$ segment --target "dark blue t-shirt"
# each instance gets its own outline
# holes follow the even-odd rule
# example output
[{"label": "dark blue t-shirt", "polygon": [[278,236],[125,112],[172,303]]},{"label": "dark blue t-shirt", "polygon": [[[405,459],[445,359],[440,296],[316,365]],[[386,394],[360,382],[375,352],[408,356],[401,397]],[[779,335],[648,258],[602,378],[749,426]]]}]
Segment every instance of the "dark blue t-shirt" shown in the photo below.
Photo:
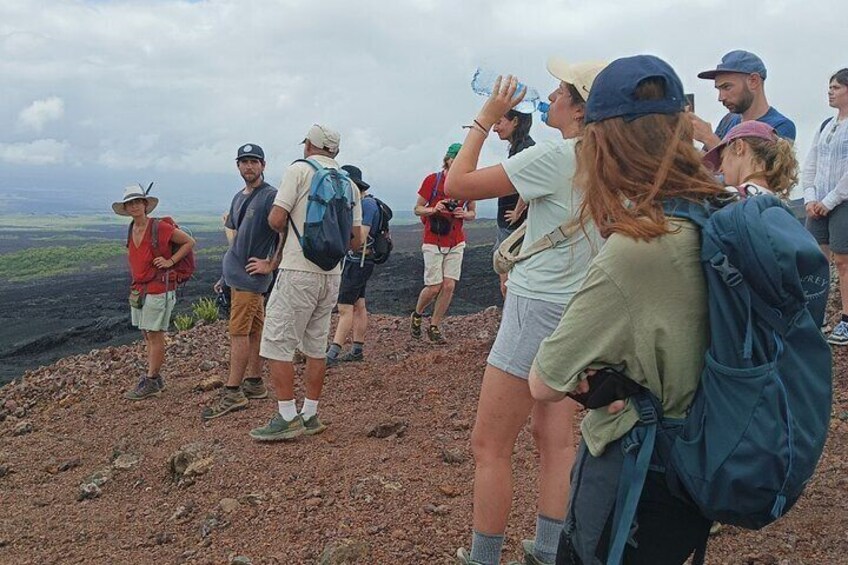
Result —
[{"label": "dark blue t-shirt", "polygon": [[[267,220],[278,191],[266,182],[253,190],[258,191],[249,204],[247,210],[242,210],[249,196],[241,190],[234,196],[229,212],[226,227],[237,230],[233,243],[223,257],[222,268],[224,282],[229,286],[241,290],[265,294],[272,282],[273,275],[250,275],[245,270],[248,260],[252,257],[263,259],[270,258],[274,252],[279,236],[270,226]],[[236,225],[240,218],[241,223]]]},{"label": "dark blue t-shirt", "polygon": [[[381,218],[379,206],[374,198],[370,195],[366,195],[361,199],[362,213],[362,226],[370,226],[367,242],[367,248],[371,250]],[[352,251],[349,253],[353,257],[359,258],[361,254],[358,249],[356,252]]]},{"label": "dark blue t-shirt", "polygon": [[[793,142],[796,137],[796,126],[792,121],[783,115],[773,107],[769,107],[769,110],[763,115],[756,119],[773,127],[778,135]],[[729,114],[724,116],[717,126],[715,133],[719,138],[723,140],[729,130],[742,122],[742,116],[739,114]]]}]

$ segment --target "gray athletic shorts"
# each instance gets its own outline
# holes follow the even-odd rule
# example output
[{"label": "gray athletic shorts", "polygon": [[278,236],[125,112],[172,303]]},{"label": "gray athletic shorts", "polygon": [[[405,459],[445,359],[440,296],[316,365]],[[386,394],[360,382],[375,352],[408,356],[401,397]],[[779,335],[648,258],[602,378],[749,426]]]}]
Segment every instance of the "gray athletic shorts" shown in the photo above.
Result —
[{"label": "gray athletic shorts", "polygon": [[806,218],[806,227],[820,245],[828,245],[831,251],[838,254],[848,254],[848,202],[843,202],[835,207],[825,218]]},{"label": "gray athletic shorts", "polygon": [[560,322],[565,306],[541,300],[517,296],[511,292],[507,292],[501,321],[498,333],[487,360],[488,364],[519,378],[527,379],[533,362],[542,340],[551,335]]}]

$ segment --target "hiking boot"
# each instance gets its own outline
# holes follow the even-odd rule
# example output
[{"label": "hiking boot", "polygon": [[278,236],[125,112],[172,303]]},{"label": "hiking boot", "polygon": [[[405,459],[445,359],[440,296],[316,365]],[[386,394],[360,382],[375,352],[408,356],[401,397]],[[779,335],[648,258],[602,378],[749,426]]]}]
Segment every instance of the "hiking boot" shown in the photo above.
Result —
[{"label": "hiking boot", "polygon": [[234,391],[225,388],[223,392],[214,404],[203,409],[201,417],[205,420],[210,420],[224,415],[230,412],[238,410],[247,407],[249,403],[247,398],[241,389]]},{"label": "hiking boot", "polygon": [[443,336],[438,326],[430,325],[427,331],[428,336],[431,343],[438,345],[443,345],[447,343],[446,339]]},{"label": "hiking boot", "polygon": [[153,396],[158,396],[164,387],[164,383],[160,377],[153,378],[149,378],[145,375],[143,375],[134,388],[124,393],[124,398],[131,400],[141,400]]},{"label": "hiking boot", "polygon": [[162,375],[155,375],[157,376],[153,379],[158,388],[159,388],[160,392],[165,390],[165,384],[164,379],[160,376]]},{"label": "hiking boot", "polygon": [[422,321],[423,317],[417,313],[413,313],[411,317],[411,336],[415,339],[420,339],[422,335]]},{"label": "hiking boot", "polygon": [[482,565],[478,562],[470,560],[470,556],[467,551],[463,548],[459,548],[456,553],[457,563],[459,565]]},{"label": "hiking boot", "polygon": [[522,546],[524,554],[524,560],[520,562],[518,561],[511,561],[506,565],[554,565],[554,563],[547,563],[540,560],[534,555],[534,540],[522,540]]},{"label": "hiking boot", "polygon": [[329,354],[326,358],[326,367],[333,367],[338,365],[341,361],[340,357],[338,355],[335,357],[330,357]]},{"label": "hiking boot", "polygon": [[718,522],[713,522],[713,523],[710,528],[709,533],[710,536],[718,535],[722,530],[722,524]]},{"label": "hiking boot", "polygon": [[244,379],[240,387],[243,394],[247,399],[264,399],[268,397],[267,389],[261,379]]},{"label": "hiking boot", "polygon": [[363,351],[355,352],[351,350],[341,356],[337,357],[337,362],[360,362],[364,360]]},{"label": "hiking boot", "polygon": [[321,433],[328,427],[319,420],[317,413],[311,417],[307,419],[303,419],[303,416],[300,417],[302,421],[304,429],[303,434],[311,436],[312,435],[317,435]]},{"label": "hiking boot", "polygon": [[827,338],[827,343],[834,345],[848,345],[848,322],[840,321]]},{"label": "hiking boot", "polygon": [[268,423],[264,426],[253,429],[249,432],[250,437],[258,441],[267,442],[279,441],[293,439],[305,432],[305,430],[302,418],[298,415],[291,421],[286,421],[279,413],[275,413]]}]

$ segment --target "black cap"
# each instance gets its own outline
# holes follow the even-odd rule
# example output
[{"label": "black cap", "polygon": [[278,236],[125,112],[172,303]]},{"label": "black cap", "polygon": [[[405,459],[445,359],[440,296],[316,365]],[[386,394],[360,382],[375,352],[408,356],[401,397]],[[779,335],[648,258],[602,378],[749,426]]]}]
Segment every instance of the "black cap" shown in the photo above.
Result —
[{"label": "black cap", "polygon": [[370,188],[370,185],[362,180],[362,174],[361,170],[357,167],[352,165],[345,165],[340,168],[347,172],[351,180],[358,186],[360,190],[366,190]]},{"label": "black cap", "polygon": [[246,144],[238,148],[237,156],[236,161],[241,159],[250,157],[258,159],[264,162],[265,158],[263,149],[259,146],[255,144]]}]

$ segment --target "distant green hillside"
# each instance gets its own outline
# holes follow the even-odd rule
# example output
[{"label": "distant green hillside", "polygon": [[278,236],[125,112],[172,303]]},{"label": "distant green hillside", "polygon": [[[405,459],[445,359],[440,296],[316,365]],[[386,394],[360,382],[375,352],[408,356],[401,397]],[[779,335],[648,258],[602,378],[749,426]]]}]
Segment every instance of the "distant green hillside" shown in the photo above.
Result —
[{"label": "distant green hillside", "polygon": [[109,242],[105,243],[89,243],[71,247],[59,246],[32,248],[12,253],[0,255],[0,279],[15,282],[31,280],[58,275],[105,267],[109,260],[127,253],[124,245],[120,242]]}]

